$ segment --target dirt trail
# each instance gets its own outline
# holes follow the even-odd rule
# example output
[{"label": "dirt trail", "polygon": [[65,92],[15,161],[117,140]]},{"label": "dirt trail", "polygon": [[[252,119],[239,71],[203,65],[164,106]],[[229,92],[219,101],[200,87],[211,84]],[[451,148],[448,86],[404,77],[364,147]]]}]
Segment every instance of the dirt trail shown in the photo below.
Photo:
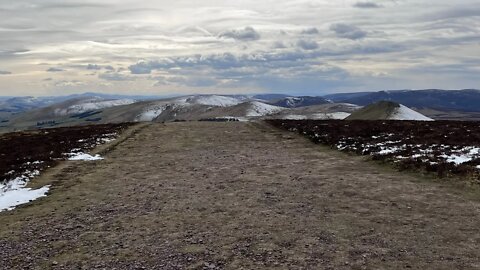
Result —
[{"label": "dirt trail", "polygon": [[54,181],[52,195],[11,212],[0,213],[0,268],[9,269],[302,269],[480,269],[480,203],[434,183],[419,180],[413,176],[393,172],[371,163],[314,145],[304,138],[256,123],[192,123],[150,124],[105,154],[106,160],[93,163],[71,163],[38,180],[38,184]]}]

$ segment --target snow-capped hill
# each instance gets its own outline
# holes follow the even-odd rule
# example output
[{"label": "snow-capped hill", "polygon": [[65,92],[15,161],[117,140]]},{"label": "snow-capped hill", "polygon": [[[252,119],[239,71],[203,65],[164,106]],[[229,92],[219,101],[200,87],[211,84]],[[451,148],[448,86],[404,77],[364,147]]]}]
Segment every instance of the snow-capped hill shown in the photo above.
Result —
[{"label": "snow-capped hill", "polygon": [[300,97],[287,97],[279,100],[270,104],[277,106],[288,108],[293,108],[304,107],[308,106],[325,104],[332,103],[332,102],[322,97],[302,96],[298,96]]},{"label": "snow-capped hill", "polygon": [[188,97],[185,100],[186,103],[193,104],[206,105],[210,106],[227,107],[234,106],[243,102],[244,101],[240,98],[232,97],[228,96],[214,95],[202,95],[198,96],[194,96]]},{"label": "snow-capped hill", "polygon": [[124,105],[128,105],[137,102],[131,99],[109,100],[104,100],[95,96],[94,98],[83,100],[80,101],[76,104],[71,105],[66,108],[59,108],[55,109],[55,115],[62,116],[82,113],[90,111],[99,110],[112,107]]},{"label": "snow-capped hill", "polygon": [[421,114],[401,104],[399,104],[400,106],[394,111],[389,119],[394,120],[407,120],[426,121],[432,121],[434,120]]},{"label": "snow-capped hill", "polygon": [[345,119],[350,120],[393,120],[426,121],[433,121],[433,119],[427,117],[403,105],[394,102],[386,101],[382,101],[370,105],[363,108],[354,112],[348,117]]},{"label": "snow-capped hill", "polygon": [[248,102],[249,107],[246,114],[247,117],[259,117],[273,114],[282,111],[284,108],[276,106],[271,105],[264,103],[256,101],[251,101],[253,102]]}]

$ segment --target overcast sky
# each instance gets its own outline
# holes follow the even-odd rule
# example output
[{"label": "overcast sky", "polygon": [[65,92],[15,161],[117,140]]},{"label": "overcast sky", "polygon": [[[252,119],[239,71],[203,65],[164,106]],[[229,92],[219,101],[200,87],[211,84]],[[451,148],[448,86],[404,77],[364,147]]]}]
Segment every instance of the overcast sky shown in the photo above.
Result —
[{"label": "overcast sky", "polygon": [[308,1],[304,0],[215,0],[191,1],[103,0],[0,0],[0,95],[55,95],[90,91],[112,93],[158,94],[211,93],[237,94],[269,92],[318,95],[335,92],[395,89],[441,88],[445,89],[480,88],[480,0],[379,0],[375,1],[325,0]]}]

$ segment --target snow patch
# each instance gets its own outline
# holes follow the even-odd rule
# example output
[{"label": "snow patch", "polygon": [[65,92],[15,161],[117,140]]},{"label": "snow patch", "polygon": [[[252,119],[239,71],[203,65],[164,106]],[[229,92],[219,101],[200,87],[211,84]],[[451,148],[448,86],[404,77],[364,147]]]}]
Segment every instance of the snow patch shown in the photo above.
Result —
[{"label": "snow patch", "polygon": [[303,115],[287,115],[283,117],[283,119],[288,120],[303,120],[307,119],[307,117]]},{"label": "snow patch", "polygon": [[94,100],[89,100],[79,104],[72,105],[65,109],[56,109],[54,114],[61,116],[84,113],[85,112],[99,110],[112,107],[124,105],[129,105],[134,103],[137,101],[130,99],[108,100],[100,100],[92,99]]},{"label": "snow patch", "polygon": [[238,99],[233,97],[214,95],[210,95],[206,96],[198,96],[190,98],[187,99],[186,102],[193,104],[207,105],[209,106],[228,107],[237,105],[241,103],[242,103],[242,101]]},{"label": "snow patch", "polygon": [[94,156],[84,153],[81,152],[77,153],[68,153],[67,156],[69,156],[68,160],[73,161],[93,161],[101,160],[105,159],[103,158],[99,155],[98,154]]},{"label": "snow patch", "polygon": [[284,108],[279,107],[271,105],[256,101],[250,103],[250,108],[247,112],[246,116],[249,117],[258,117],[273,114],[282,111]]},{"label": "snow patch", "polygon": [[330,120],[328,119],[337,120],[342,120],[346,118],[351,115],[350,113],[342,112],[334,112],[332,113],[317,113],[312,115],[311,118],[315,120]]},{"label": "snow patch", "polygon": [[152,121],[156,118],[161,115],[166,108],[166,105],[154,105],[156,106],[152,106],[143,111],[140,115],[138,115],[135,119],[136,122],[147,122]]},{"label": "snow patch", "polygon": [[460,155],[457,151],[457,154],[453,154],[447,155],[446,154],[439,156],[445,158],[448,163],[453,163],[457,165],[459,165],[470,161],[479,157],[480,155],[480,148],[474,147],[466,147],[461,150],[460,151]]},{"label": "snow patch", "polygon": [[[0,183],[0,212],[5,211],[13,210],[16,206],[27,203],[42,197],[46,196],[51,186],[45,186],[39,189],[26,188],[30,178],[26,176],[21,176],[23,177],[18,177],[13,180],[6,183]],[[33,177],[39,174],[38,170],[31,173],[28,172],[26,173]]]},{"label": "snow patch", "polygon": [[390,117],[391,120],[405,120],[424,121],[434,121],[434,120],[419,113],[405,106],[400,104],[400,107],[397,108]]}]

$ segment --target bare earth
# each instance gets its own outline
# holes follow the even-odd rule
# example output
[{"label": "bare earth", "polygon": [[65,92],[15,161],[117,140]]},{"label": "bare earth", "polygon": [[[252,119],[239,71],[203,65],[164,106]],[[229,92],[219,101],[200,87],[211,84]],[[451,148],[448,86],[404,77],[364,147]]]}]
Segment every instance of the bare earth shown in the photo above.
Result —
[{"label": "bare earth", "polygon": [[98,162],[69,162],[51,170],[35,181],[35,185],[53,183],[52,193],[48,197],[10,212],[0,213],[0,269],[275,269],[480,269],[480,203],[453,189],[409,175],[395,172],[357,157],[348,156],[310,143],[307,139],[257,123],[191,123],[147,124],[124,138],[105,155],[106,160]]}]

